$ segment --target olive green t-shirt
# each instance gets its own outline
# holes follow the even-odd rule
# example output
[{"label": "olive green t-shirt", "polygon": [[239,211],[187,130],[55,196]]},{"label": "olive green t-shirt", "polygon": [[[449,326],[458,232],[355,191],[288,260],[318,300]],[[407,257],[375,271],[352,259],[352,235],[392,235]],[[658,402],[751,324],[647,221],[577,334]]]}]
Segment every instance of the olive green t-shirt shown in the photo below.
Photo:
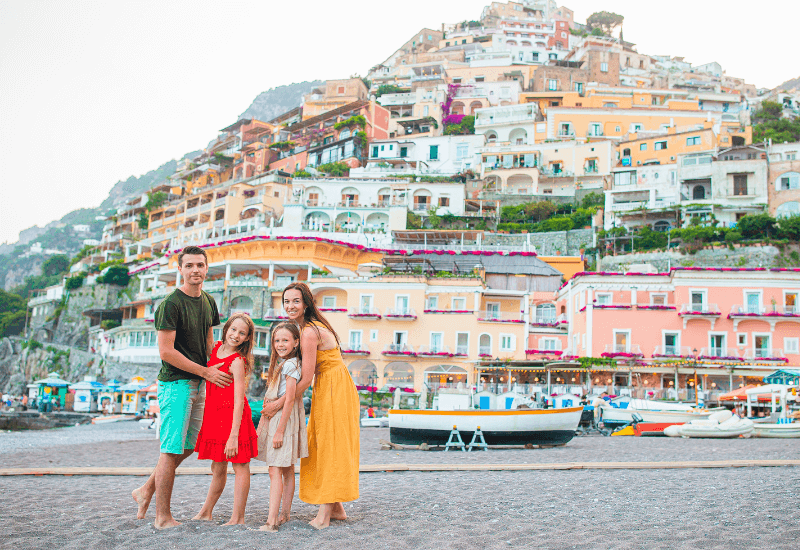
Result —
[{"label": "olive green t-shirt", "polygon": [[[172,330],[176,331],[174,346],[176,350],[195,363],[206,366],[208,359],[207,336],[210,328],[221,323],[215,300],[203,290],[200,297],[192,297],[177,289],[158,306],[155,315],[155,330]],[[199,380],[199,376],[180,369],[162,360],[162,366],[157,379],[164,382],[170,382],[178,380]]]}]

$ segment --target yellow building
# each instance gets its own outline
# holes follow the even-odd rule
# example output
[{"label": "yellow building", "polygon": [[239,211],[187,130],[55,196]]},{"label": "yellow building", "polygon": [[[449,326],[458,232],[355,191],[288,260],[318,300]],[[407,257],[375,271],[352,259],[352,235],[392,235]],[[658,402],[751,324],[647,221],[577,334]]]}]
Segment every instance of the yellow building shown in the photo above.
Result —
[{"label": "yellow building", "polygon": [[697,152],[714,150],[716,143],[716,137],[710,123],[705,123],[705,128],[688,131],[677,132],[675,128],[669,128],[666,133],[642,136],[636,133],[630,134],[628,139],[622,141],[616,146],[618,163],[622,163],[624,159],[629,159],[630,165],[635,166],[646,164],[668,164],[675,163],[678,155]]}]

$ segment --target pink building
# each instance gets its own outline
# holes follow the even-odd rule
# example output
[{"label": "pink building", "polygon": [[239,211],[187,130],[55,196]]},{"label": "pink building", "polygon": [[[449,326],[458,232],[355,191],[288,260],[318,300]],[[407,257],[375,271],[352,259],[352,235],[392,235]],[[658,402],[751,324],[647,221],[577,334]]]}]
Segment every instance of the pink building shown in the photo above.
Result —
[{"label": "pink building", "polygon": [[[712,392],[735,388],[751,379],[757,381],[777,368],[800,365],[800,301],[800,268],[708,268],[678,267],[669,272],[579,273],[558,290],[556,302],[557,312],[565,315],[569,322],[562,355],[616,360],[614,366],[593,365],[584,382],[589,386],[608,386],[623,393],[682,398],[692,395],[696,369],[701,391]],[[529,339],[529,347],[540,334],[532,330]]]}]

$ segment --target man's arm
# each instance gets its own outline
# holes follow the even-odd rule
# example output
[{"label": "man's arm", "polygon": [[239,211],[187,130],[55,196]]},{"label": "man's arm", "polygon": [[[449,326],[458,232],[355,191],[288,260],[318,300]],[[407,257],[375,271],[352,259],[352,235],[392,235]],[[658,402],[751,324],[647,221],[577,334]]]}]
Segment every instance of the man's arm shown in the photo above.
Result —
[{"label": "man's arm", "polygon": [[214,347],[213,328],[209,327],[207,335],[207,351],[206,355],[209,360]]},{"label": "man's arm", "polygon": [[215,367],[202,366],[192,361],[176,350],[174,346],[176,331],[162,330],[158,330],[158,345],[160,358],[164,361],[175,367],[205,379],[214,384],[220,387],[227,387],[232,381],[232,377],[228,374],[221,372]]}]

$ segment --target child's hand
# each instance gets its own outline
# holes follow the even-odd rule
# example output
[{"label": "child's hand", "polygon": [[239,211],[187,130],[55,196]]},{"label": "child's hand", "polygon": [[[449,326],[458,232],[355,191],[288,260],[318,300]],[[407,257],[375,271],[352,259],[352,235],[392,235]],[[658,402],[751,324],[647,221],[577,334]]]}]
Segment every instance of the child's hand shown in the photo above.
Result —
[{"label": "child's hand", "polygon": [[235,457],[238,453],[238,437],[230,436],[226,444],[225,449],[225,454],[228,459]]},{"label": "child's hand", "polygon": [[273,447],[276,449],[280,448],[283,444],[283,439],[284,435],[282,431],[277,431],[279,432],[276,432],[273,438]]}]

